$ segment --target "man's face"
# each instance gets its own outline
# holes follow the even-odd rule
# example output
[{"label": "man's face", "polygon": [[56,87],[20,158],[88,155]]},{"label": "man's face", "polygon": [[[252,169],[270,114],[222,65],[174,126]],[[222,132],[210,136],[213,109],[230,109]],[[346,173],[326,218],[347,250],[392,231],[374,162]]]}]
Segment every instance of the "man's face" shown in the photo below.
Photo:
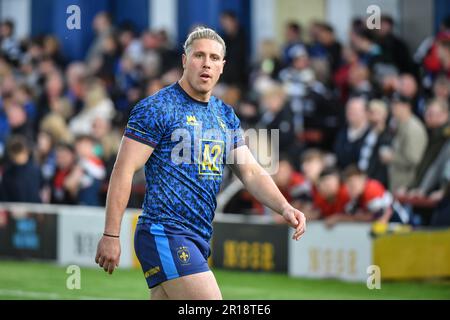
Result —
[{"label": "man's face", "polygon": [[374,109],[369,109],[368,115],[369,121],[371,124],[375,125],[381,123],[386,123],[387,116],[387,112],[382,109],[372,108]]},{"label": "man's face", "polygon": [[316,181],[324,167],[324,163],[321,159],[317,157],[318,158],[314,158],[304,161],[302,165],[302,169],[307,178],[313,181]]},{"label": "man's face", "polygon": [[365,176],[361,175],[353,175],[347,179],[346,184],[349,193],[351,198],[354,199],[358,197],[363,193],[366,180]]},{"label": "man's face", "polygon": [[347,121],[350,126],[350,127],[357,126],[362,123],[367,120],[367,114],[364,103],[361,99],[353,99],[348,102],[346,110],[346,117]]},{"label": "man's face", "polygon": [[413,97],[416,95],[417,91],[417,85],[416,81],[413,76],[409,75],[403,75],[400,79],[400,92],[405,96],[409,97]]},{"label": "man's face", "polygon": [[192,44],[191,50],[189,51],[187,55],[183,55],[183,59],[184,74],[190,86],[199,93],[204,94],[211,92],[223,71],[223,69],[225,62],[223,55],[223,48],[221,44],[215,40],[205,39],[197,39]]},{"label": "man's face", "polygon": [[279,188],[286,188],[288,185],[292,175],[293,171],[291,166],[288,161],[280,161],[278,171],[273,178],[275,182]]},{"label": "man's face", "polygon": [[62,169],[66,169],[73,165],[74,163],[75,158],[74,153],[70,150],[66,148],[62,147],[63,148],[58,148],[56,152],[56,161],[58,168]]},{"label": "man's face", "polygon": [[448,112],[446,112],[437,104],[432,104],[430,105],[429,105],[425,112],[425,121],[426,125],[429,129],[433,129],[441,127],[443,125],[448,122],[448,118],[449,118]]},{"label": "man's face", "polygon": [[332,174],[324,177],[320,178],[318,185],[318,189],[321,195],[325,197],[326,198],[332,198],[336,196],[338,194],[340,185],[339,177],[336,175]]}]

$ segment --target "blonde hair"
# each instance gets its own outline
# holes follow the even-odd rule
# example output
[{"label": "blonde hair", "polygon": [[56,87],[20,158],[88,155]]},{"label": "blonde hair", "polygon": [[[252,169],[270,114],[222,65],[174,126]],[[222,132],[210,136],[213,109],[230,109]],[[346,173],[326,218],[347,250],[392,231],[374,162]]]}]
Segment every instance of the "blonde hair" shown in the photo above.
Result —
[{"label": "blonde hair", "polygon": [[216,41],[223,46],[223,57],[225,57],[226,53],[226,46],[224,41],[220,35],[215,31],[209,28],[203,27],[204,26],[199,26],[193,29],[193,30],[188,36],[184,44],[183,48],[186,55],[190,52],[192,45],[195,40],[202,39],[207,39]]},{"label": "blonde hair", "polygon": [[371,111],[381,111],[385,114],[387,115],[389,112],[387,104],[382,100],[376,99],[374,99],[369,102],[368,109]]}]

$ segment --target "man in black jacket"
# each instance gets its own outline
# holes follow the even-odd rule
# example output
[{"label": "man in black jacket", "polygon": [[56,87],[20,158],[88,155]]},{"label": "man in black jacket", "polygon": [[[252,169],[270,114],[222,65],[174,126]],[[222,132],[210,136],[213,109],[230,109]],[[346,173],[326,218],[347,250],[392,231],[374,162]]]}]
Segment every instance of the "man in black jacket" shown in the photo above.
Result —
[{"label": "man in black jacket", "polygon": [[7,166],[2,178],[0,186],[0,200],[7,202],[25,202],[40,203],[41,172],[40,169],[31,158],[31,151],[26,140],[23,136],[12,136],[7,143],[7,152],[10,162]]}]

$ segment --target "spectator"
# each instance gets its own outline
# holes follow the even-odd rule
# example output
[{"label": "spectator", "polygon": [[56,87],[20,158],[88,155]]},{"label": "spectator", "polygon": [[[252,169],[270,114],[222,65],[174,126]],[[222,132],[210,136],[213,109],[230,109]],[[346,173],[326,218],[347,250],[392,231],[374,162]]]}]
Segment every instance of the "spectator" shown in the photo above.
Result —
[{"label": "spectator", "polygon": [[10,161],[3,174],[0,187],[1,200],[7,202],[23,202],[40,203],[41,201],[40,197],[41,179],[40,170],[36,163],[32,159],[31,154],[31,150],[25,137],[21,136],[11,136],[7,143],[7,154]]},{"label": "spectator", "polygon": [[85,81],[87,76],[87,69],[85,64],[81,62],[73,62],[68,65],[66,70],[65,75],[67,83],[67,91],[65,92],[65,96],[70,102],[73,107],[72,112],[72,117],[75,116],[82,110],[84,102],[84,97],[86,89]]},{"label": "spectator", "polygon": [[248,64],[247,60],[248,52],[246,35],[244,30],[240,25],[235,13],[231,11],[225,11],[221,13],[220,19],[220,23],[223,29],[223,33],[222,37],[225,42],[227,48],[226,53],[227,67],[225,67],[220,80],[226,84],[234,84],[240,86],[247,85],[247,80]]},{"label": "spectator", "polygon": [[142,66],[143,77],[148,79],[158,77],[162,74],[162,58],[160,52],[161,45],[160,40],[156,32],[152,31],[144,31],[141,36],[142,49],[142,53],[139,64]]},{"label": "spectator", "polygon": [[358,163],[360,159],[360,152],[367,135],[369,134],[370,130],[366,105],[367,103],[365,99],[360,97],[356,97],[349,100],[346,107],[346,116],[347,126],[340,130],[335,141],[334,149],[337,159],[337,166],[342,169],[353,163]]},{"label": "spectator", "polygon": [[450,161],[447,156],[447,160],[444,166],[442,175],[444,179],[445,184],[444,184],[441,192],[442,196],[441,196],[436,208],[433,213],[431,220],[431,226],[436,227],[446,227],[450,226]]},{"label": "spectator", "polygon": [[321,172],[324,170],[326,163],[324,153],[317,149],[312,148],[307,150],[302,154],[301,163],[301,168],[304,179],[303,183],[301,183],[292,190],[292,196],[294,199],[293,205],[301,210],[309,212],[313,210],[313,189],[316,188],[318,183]]},{"label": "spectator", "polygon": [[77,204],[76,198],[74,194],[70,192],[70,187],[68,183],[69,180],[67,179],[70,175],[75,165],[76,159],[75,155],[75,151],[71,144],[67,144],[61,143],[56,146],[56,170],[54,176],[52,180],[51,189],[51,203],[56,204]]},{"label": "spectator", "polygon": [[433,85],[433,97],[439,99],[446,101],[448,102],[446,103],[450,103],[450,79],[449,79],[443,75],[437,77]]},{"label": "spectator", "polygon": [[416,63],[422,65],[426,74],[424,78],[424,83],[427,88],[431,88],[431,83],[430,79],[434,78],[442,69],[442,65],[439,56],[439,42],[448,38],[450,34],[450,14],[440,23],[439,31],[435,37],[431,36],[425,39],[419,46],[414,56]]},{"label": "spectator", "polygon": [[89,48],[86,57],[86,61],[88,65],[94,69],[97,69],[93,66],[99,65],[99,60],[102,54],[102,48],[104,44],[105,39],[115,34],[115,29],[112,23],[112,19],[109,13],[105,12],[99,12],[94,18],[92,26],[96,36],[93,42]]},{"label": "spectator", "polygon": [[382,15],[380,21],[381,22],[380,29],[376,29],[377,42],[381,47],[384,54],[388,60],[392,62],[400,73],[409,73],[416,74],[416,70],[407,46],[405,42],[394,33],[394,27],[395,23],[393,18],[388,15]]},{"label": "spectator", "polygon": [[341,182],[339,171],[335,168],[326,168],[321,172],[318,180],[317,187],[313,187],[313,209],[310,211],[304,212],[308,219],[312,220],[317,219],[324,219],[327,224],[336,215],[342,215],[349,200],[350,200],[347,188]]},{"label": "spectator", "polygon": [[436,158],[430,166],[426,172],[421,182],[417,189],[411,191],[409,195],[412,196],[426,196],[430,199],[434,201],[440,201],[445,194],[447,182],[449,181],[448,177],[450,177],[448,169],[450,168],[450,164],[448,164],[448,159],[450,159],[450,140],[447,140]]},{"label": "spectator", "polygon": [[0,22],[0,52],[4,54],[10,62],[15,64],[19,62],[21,54],[19,44],[14,38],[14,22],[11,20],[7,20]]},{"label": "spectator", "polygon": [[71,197],[77,199],[77,204],[83,205],[96,206],[100,205],[99,195],[101,188],[101,184],[105,176],[105,169],[102,161],[95,153],[95,141],[91,136],[85,135],[76,137],[75,146],[76,154],[78,159],[76,165],[67,177],[65,183],[65,185],[69,192]]},{"label": "spectator", "polygon": [[423,156],[416,170],[415,178],[410,187],[414,189],[419,187],[426,173],[439,154],[442,150],[444,145],[450,140],[449,108],[446,101],[436,99],[429,102],[425,112],[425,123],[428,133],[428,142]]},{"label": "spectator", "polygon": [[318,40],[324,48],[326,52],[326,59],[329,69],[332,74],[337,70],[340,65],[341,61],[341,44],[337,41],[335,36],[333,27],[328,24],[324,23],[320,25],[318,32]]},{"label": "spectator", "polygon": [[259,56],[257,62],[253,65],[252,70],[250,75],[250,79],[251,83],[254,83],[262,78],[269,78],[272,80],[277,80],[282,65],[279,56],[278,48],[276,44],[273,40],[263,40],[260,45],[259,52]]},{"label": "spectator", "polygon": [[310,61],[305,47],[301,45],[291,48],[292,60],[292,65],[282,70],[279,77],[288,95],[293,115],[294,130],[297,136],[310,147],[329,147],[327,144],[328,139],[335,134],[338,111],[333,97],[324,85],[316,79],[314,70],[310,66]]},{"label": "spectator", "polygon": [[115,77],[116,71],[118,67],[119,61],[119,52],[118,45],[114,36],[110,35],[103,38],[101,43],[100,54],[98,59],[98,63],[92,70],[94,75],[103,81],[107,89],[113,90],[115,83]]},{"label": "spectator", "polygon": [[35,127],[35,124],[37,116],[37,107],[34,101],[34,98],[33,93],[31,88],[23,84],[18,86],[14,93],[14,100],[23,107],[26,113],[27,117],[28,121],[29,120],[33,127]]},{"label": "spectator", "polygon": [[181,62],[179,58],[179,53],[174,45],[170,41],[168,33],[165,29],[161,29],[157,31],[157,37],[159,38],[160,46],[159,50],[161,57],[161,73],[163,74],[169,72],[174,69],[178,69],[182,68]]},{"label": "spectator", "polygon": [[308,31],[309,35],[308,52],[311,59],[326,59],[327,53],[326,49],[319,40],[319,35],[323,24],[321,21],[313,20],[309,25]]},{"label": "spectator", "polygon": [[270,130],[275,129],[279,129],[279,149],[281,153],[291,152],[293,156],[296,152],[298,154],[300,146],[298,141],[297,141],[292,120],[293,116],[292,112],[287,103],[287,97],[282,87],[275,85],[264,93],[261,100],[262,114],[258,126]]},{"label": "spectator", "polygon": [[[45,91],[39,98],[37,107],[38,109],[38,121],[37,126],[41,122],[44,117],[50,113],[56,113],[61,115],[65,119],[69,119],[72,115],[72,107],[70,104],[69,100],[64,97],[64,81],[61,74],[58,72],[51,72],[46,76],[45,87]],[[34,129],[37,131],[37,128]]]},{"label": "spectator", "polygon": [[352,165],[345,169],[344,173],[345,181],[351,200],[346,207],[346,215],[336,216],[334,220],[329,222],[335,223],[339,221],[372,221],[376,220],[384,224],[396,220],[405,223],[409,223],[409,215],[398,202],[394,201],[392,194],[387,191],[378,181],[368,178],[366,174],[357,168],[357,166]]},{"label": "spectator", "polygon": [[112,170],[121,140],[121,134],[112,128],[111,122],[107,119],[101,117],[97,117],[93,122],[92,135],[98,142],[99,149],[98,155],[106,165],[107,176],[109,176]]},{"label": "spectator", "polygon": [[350,34],[350,38],[351,44],[355,49],[358,53],[360,58],[360,62],[367,66],[372,73],[375,70],[376,64],[381,62],[383,60],[382,53],[382,49],[375,41],[374,33],[370,30],[364,27],[356,27],[351,30]]},{"label": "spectator", "polygon": [[73,136],[69,130],[66,123],[65,119],[59,114],[51,113],[44,118],[40,124],[40,130],[48,132],[51,135],[55,142],[55,144],[64,143],[71,143],[73,140]]},{"label": "spectator", "polygon": [[[341,103],[344,104],[348,100],[350,93],[350,71],[358,66],[359,62],[359,58],[357,52],[350,47],[344,47],[342,51],[342,62],[339,67],[336,71],[333,76],[333,80],[334,86],[338,89],[338,93]],[[370,88],[365,82],[364,86]]]},{"label": "spectator", "polygon": [[137,39],[135,33],[131,25],[126,27],[122,28],[119,32],[118,40],[119,42],[121,54],[123,56],[129,57],[133,64],[138,64],[140,61],[142,53],[142,48],[141,43],[138,38]]},{"label": "spectator", "polygon": [[420,96],[419,91],[418,85],[416,80],[412,74],[401,74],[399,78],[397,91],[403,96],[407,98],[411,101],[413,107],[413,111],[415,115],[422,119],[424,114],[425,104],[424,99]]},{"label": "spectator", "polygon": [[[291,158],[289,156],[281,154],[280,158],[277,172],[272,176],[274,181],[289,203],[293,203],[294,199],[293,195],[293,191],[300,185],[304,182],[304,178],[301,173],[295,170],[291,162]],[[279,215],[273,212],[273,216],[276,221],[281,223],[284,220],[279,219]]]},{"label": "spectator", "polygon": [[41,130],[38,134],[34,157],[38,166],[40,167],[41,171],[42,182],[41,195],[42,201],[46,203],[50,202],[51,188],[51,182],[55,174],[56,168],[56,153],[54,147],[54,140],[50,133]]},{"label": "spectator", "polygon": [[368,177],[376,180],[382,183],[386,187],[388,187],[388,172],[387,167],[381,160],[380,154],[382,149],[391,146],[392,135],[387,127],[388,107],[382,100],[373,100],[369,102],[369,108],[368,115],[371,129],[366,137],[362,146],[359,160],[357,164],[359,169],[367,173]]},{"label": "spectator", "polygon": [[60,44],[58,40],[55,36],[48,35],[44,37],[43,42],[43,54],[45,55],[54,61],[59,68],[63,69],[65,66],[66,62],[64,57],[61,51]]},{"label": "spectator", "polygon": [[109,97],[103,84],[97,79],[91,79],[87,84],[87,90],[84,99],[84,106],[81,112],[70,120],[69,125],[70,131],[75,135],[83,135],[92,133],[92,124],[97,117],[106,118],[104,119],[111,120],[114,116],[115,112],[113,104]]},{"label": "spectator", "polygon": [[243,100],[239,102],[235,111],[237,115],[241,122],[241,126],[243,130],[245,130],[251,128],[255,128],[260,118],[259,110],[257,105],[258,104],[250,100],[243,99]]},{"label": "spectator", "polygon": [[450,34],[449,34],[438,42],[438,55],[440,64],[440,68],[439,72],[445,75],[446,75],[446,77],[450,79]]},{"label": "spectator", "polygon": [[397,123],[398,127],[392,143],[392,149],[386,148],[382,150],[381,157],[382,162],[388,165],[388,170],[390,189],[393,193],[405,190],[413,181],[415,173],[424,153],[427,143],[427,138],[426,131],[422,123],[412,112],[412,102],[406,97],[396,94],[393,99],[392,104],[392,113],[394,118]]},{"label": "spectator", "polygon": [[374,91],[373,86],[370,80],[370,71],[366,65],[360,64],[355,64],[350,67],[348,77],[348,83],[350,91],[349,94],[350,97],[354,97],[356,96],[363,97],[367,100],[373,99],[374,95]]},{"label": "spectator", "polygon": [[284,66],[289,66],[293,60],[290,54],[290,49],[297,45],[305,45],[302,36],[302,28],[300,24],[291,20],[290,22],[286,23],[285,28],[285,42],[283,46],[282,53],[283,51],[282,61]]},{"label": "spectator", "polygon": [[296,171],[291,162],[291,158],[287,155],[281,154],[280,158],[277,172],[273,176],[274,182],[276,183],[280,190],[289,202],[293,201],[292,193],[295,188],[304,182],[304,178],[300,172]]},{"label": "spectator", "polygon": [[15,135],[23,135],[28,141],[32,141],[34,136],[33,132],[32,123],[28,118],[25,110],[22,105],[18,104],[14,97],[9,95],[5,95],[3,99],[3,106],[8,124],[8,134]]}]

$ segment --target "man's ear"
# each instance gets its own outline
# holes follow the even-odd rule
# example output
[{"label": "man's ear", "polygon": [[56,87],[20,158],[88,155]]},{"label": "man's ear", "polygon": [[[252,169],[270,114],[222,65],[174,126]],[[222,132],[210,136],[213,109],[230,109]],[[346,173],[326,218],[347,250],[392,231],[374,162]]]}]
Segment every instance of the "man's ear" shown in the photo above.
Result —
[{"label": "man's ear", "polygon": [[182,64],[184,70],[185,68],[187,58],[186,54],[183,53],[182,56]]},{"label": "man's ear", "polygon": [[224,67],[226,62],[226,60],[223,60],[222,64],[222,68],[220,74],[224,73],[223,72]]}]

